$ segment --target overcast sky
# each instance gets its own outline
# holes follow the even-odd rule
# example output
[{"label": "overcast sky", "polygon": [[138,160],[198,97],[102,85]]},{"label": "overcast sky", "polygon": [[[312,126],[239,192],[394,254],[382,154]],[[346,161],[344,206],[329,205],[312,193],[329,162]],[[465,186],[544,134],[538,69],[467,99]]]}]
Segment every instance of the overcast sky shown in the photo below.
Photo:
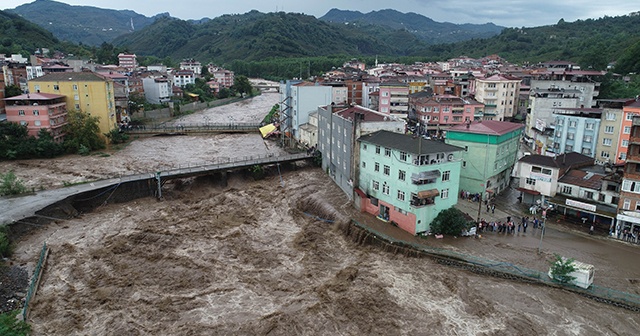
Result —
[{"label": "overcast sky", "polygon": [[[275,0],[271,1],[241,0],[190,0],[186,1],[166,0],[143,1],[139,0],[63,0],[59,1],[72,5],[82,5],[113,9],[128,9],[147,16],[152,16],[159,13],[168,12],[174,17],[185,19],[199,19],[205,17],[213,18],[226,14],[242,14],[254,9],[263,12],[271,12],[280,11],[302,13],[320,17],[333,8],[348,10],[356,10],[365,13],[372,11],[391,8],[403,12],[412,12],[420,14],[439,22],[468,23],[483,23],[492,22],[498,25],[510,27],[530,27],[554,24],[562,18],[569,23],[578,19],[597,18],[605,16],[618,16],[640,11],[640,3],[636,0],[611,1],[601,0],[491,0],[398,0],[394,1],[384,0]],[[14,0],[0,0],[0,9],[9,9],[34,1]]]}]

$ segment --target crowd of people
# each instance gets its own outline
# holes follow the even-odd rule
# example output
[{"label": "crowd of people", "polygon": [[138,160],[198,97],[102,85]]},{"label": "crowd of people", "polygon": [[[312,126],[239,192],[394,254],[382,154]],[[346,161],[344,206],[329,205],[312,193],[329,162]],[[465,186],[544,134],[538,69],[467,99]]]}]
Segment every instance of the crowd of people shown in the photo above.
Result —
[{"label": "crowd of people", "polygon": [[487,221],[483,218],[479,221],[477,229],[478,233],[489,232],[501,233],[506,234],[526,233],[529,226],[532,225],[534,231],[543,228],[543,224],[538,218],[534,217],[531,219],[528,217],[523,217],[516,223],[509,215],[505,221]]}]

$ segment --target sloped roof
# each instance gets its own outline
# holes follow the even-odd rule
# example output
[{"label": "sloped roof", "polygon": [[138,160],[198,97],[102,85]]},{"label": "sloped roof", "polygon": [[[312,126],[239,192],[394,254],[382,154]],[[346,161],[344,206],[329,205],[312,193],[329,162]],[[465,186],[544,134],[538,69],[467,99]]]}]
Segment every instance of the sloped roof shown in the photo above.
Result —
[{"label": "sloped roof", "polygon": [[422,138],[404,134],[382,130],[359,137],[358,141],[364,142],[398,150],[414,154],[429,154],[436,153],[460,151],[464,150],[463,148],[456,146],[450,145],[440,141],[428,140]]},{"label": "sloped roof", "polygon": [[568,168],[576,166],[589,165],[593,165],[595,159],[579,153],[574,152],[570,152],[554,157],[543,155],[529,155],[525,156],[518,161],[540,166],[556,168]]},{"label": "sloped roof", "polygon": [[597,190],[601,189],[602,183],[603,175],[596,174],[583,171],[579,170],[571,170],[561,177],[558,182],[587,188]]},{"label": "sloped roof", "polygon": [[451,131],[467,133],[483,134],[496,135],[502,135],[524,127],[523,124],[501,121],[489,120],[485,120],[480,122],[472,122],[468,125],[469,127],[467,129],[467,124],[462,124],[453,126],[447,131]]},{"label": "sloped roof", "polygon": [[49,73],[44,75],[30,80],[32,82],[44,82],[67,81],[100,81],[102,82],[109,81],[104,77],[94,72],[88,71],[81,72],[71,72]]},{"label": "sloped roof", "polygon": [[383,113],[366,108],[357,105],[352,107],[351,107],[335,112],[336,114],[348,119],[355,120],[355,115],[360,114],[363,119],[359,119],[364,122],[383,121],[397,121],[395,117],[383,114]]},{"label": "sloped roof", "polygon": [[50,100],[60,98],[64,98],[66,97],[62,95],[43,93],[30,93],[28,94],[24,94],[7,98],[5,98],[2,100],[9,101],[34,100]]}]

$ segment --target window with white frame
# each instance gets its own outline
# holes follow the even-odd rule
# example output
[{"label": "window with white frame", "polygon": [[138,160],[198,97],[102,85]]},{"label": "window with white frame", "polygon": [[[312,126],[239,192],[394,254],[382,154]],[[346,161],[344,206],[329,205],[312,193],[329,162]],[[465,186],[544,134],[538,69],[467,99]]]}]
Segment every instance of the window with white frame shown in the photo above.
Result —
[{"label": "window with white frame", "polygon": [[385,148],[385,156],[387,157],[391,157],[391,149],[387,148]]},{"label": "window with white frame", "polygon": [[569,127],[576,127],[577,123],[576,121],[570,120],[569,123]]},{"label": "window with white frame", "polygon": [[601,143],[605,146],[611,146],[612,144],[612,139],[608,138],[603,138],[603,143]]},{"label": "window with white frame", "polygon": [[623,130],[623,133],[626,134],[630,134],[631,130],[631,127],[629,126],[625,126]]},{"label": "window with white frame", "polygon": [[594,128],[594,123],[586,123],[585,128],[587,130],[593,130]]},{"label": "window with white frame", "polygon": [[405,192],[400,190],[398,190],[397,193],[397,199],[401,201],[404,201],[405,199]]},{"label": "window with white frame", "polygon": [[575,136],[575,134],[573,133],[568,133],[567,135],[567,139],[570,140],[574,140]]},{"label": "window with white frame", "polygon": [[366,168],[366,162],[363,161],[362,164],[363,169]]},{"label": "window with white frame", "polygon": [[24,116],[25,115],[25,111],[23,110],[19,110],[18,113],[20,116]]},{"label": "window with white frame", "polygon": [[445,182],[450,180],[450,173],[452,172],[448,171],[444,171],[442,175],[442,181]]},{"label": "window with white frame", "polygon": [[640,182],[638,182],[630,180],[624,180],[622,184],[621,190],[627,192],[640,193]]},{"label": "window with white frame", "polygon": [[623,140],[622,141],[622,147],[628,147],[629,143],[629,140],[625,140],[627,139]]},{"label": "window with white frame", "polygon": [[570,186],[563,186],[562,191],[562,193],[567,194],[571,194],[572,190],[572,187]]},{"label": "window with white frame", "polygon": [[532,178],[526,178],[525,182],[528,186],[529,185],[535,186],[536,182],[536,180]]},{"label": "window with white frame", "polygon": [[407,161],[407,153],[402,151],[401,153],[400,151],[400,160],[403,161]]},{"label": "window with white frame", "polygon": [[376,154],[380,154],[381,152],[381,150],[380,146],[376,146],[375,148],[375,152]]},{"label": "window with white frame", "polygon": [[626,120],[628,121],[632,121],[634,116],[636,115],[633,113],[629,113],[627,114],[626,115]]},{"label": "window with white frame", "polygon": [[375,172],[379,172],[380,165],[377,161],[374,165],[374,170]]},{"label": "window with white frame", "polygon": [[383,184],[382,189],[382,193],[386,195],[389,195],[390,190],[389,186],[386,182],[384,183]]},{"label": "window with white frame", "polygon": [[372,186],[373,190],[378,191],[379,189],[379,182],[374,180],[373,182],[372,180]]},{"label": "window with white frame", "polygon": [[610,157],[610,153],[607,151],[602,151],[600,156],[603,158],[607,158],[608,159]]},{"label": "window with white frame", "polygon": [[629,210],[630,208],[630,201],[629,199],[625,199],[623,203],[623,209],[625,210]]},{"label": "window with white frame", "polygon": [[383,174],[389,176],[390,174],[390,166],[386,165],[384,165],[383,170]]},{"label": "window with white frame", "polygon": [[584,191],[583,196],[583,198],[588,199],[593,199],[594,193],[590,191]]},{"label": "window with white frame", "polygon": [[627,156],[626,152],[621,152],[620,155],[620,160],[624,161],[626,160],[626,156]]},{"label": "window with white frame", "polygon": [[399,170],[398,173],[398,179],[402,181],[405,181],[406,177],[406,172],[403,170]]},{"label": "window with white frame", "polygon": [[606,115],[606,120],[609,121],[615,121],[616,117],[615,119],[615,113],[609,112],[607,112]]},{"label": "window with white frame", "polygon": [[614,126],[605,126],[605,128],[604,132],[608,134],[613,134],[614,132]]},{"label": "window with white frame", "polygon": [[447,199],[449,196],[449,190],[448,188],[446,189],[441,190],[440,197],[443,199]]},{"label": "window with white frame", "polygon": [[584,142],[590,143],[591,141],[592,143],[592,136],[589,135],[584,137]]}]

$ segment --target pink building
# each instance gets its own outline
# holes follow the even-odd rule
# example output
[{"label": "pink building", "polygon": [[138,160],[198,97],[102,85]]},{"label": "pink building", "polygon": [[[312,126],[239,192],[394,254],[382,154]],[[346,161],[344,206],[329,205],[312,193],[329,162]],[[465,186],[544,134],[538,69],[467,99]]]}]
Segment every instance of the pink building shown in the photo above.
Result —
[{"label": "pink building", "polygon": [[408,112],[408,103],[409,87],[407,83],[393,82],[388,82],[384,83],[381,83],[379,87],[379,92],[378,111],[382,113],[397,115],[401,117],[406,117]]},{"label": "pink building", "polygon": [[228,88],[234,85],[234,72],[221,68],[216,68],[212,70],[209,70],[213,77],[213,79],[219,83],[221,88]]},{"label": "pink building", "polygon": [[452,126],[461,124],[479,119],[484,105],[468,97],[463,98],[452,95],[433,95],[431,96],[426,93],[418,93],[410,95],[410,118],[415,120],[422,125],[427,125],[427,130],[439,130],[446,129]]},{"label": "pink building", "polygon": [[119,66],[124,68],[128,70],[129,71],[134,71],[137,67],[137,58],[135,54],[128,54],[120,53],[118,56]]},{"label": "pink building", "polygon": [[64,135],[63,130],[63,126],[67,124],[67,118],[66,97],[62,95],[42,93],[30,93],[3,99],[6,103],[6,107],[7,121],[18,123],[27,127],[29,135],[37,137],[40,129],[47,129],[52,135],[55,141],[62,141]]}]

